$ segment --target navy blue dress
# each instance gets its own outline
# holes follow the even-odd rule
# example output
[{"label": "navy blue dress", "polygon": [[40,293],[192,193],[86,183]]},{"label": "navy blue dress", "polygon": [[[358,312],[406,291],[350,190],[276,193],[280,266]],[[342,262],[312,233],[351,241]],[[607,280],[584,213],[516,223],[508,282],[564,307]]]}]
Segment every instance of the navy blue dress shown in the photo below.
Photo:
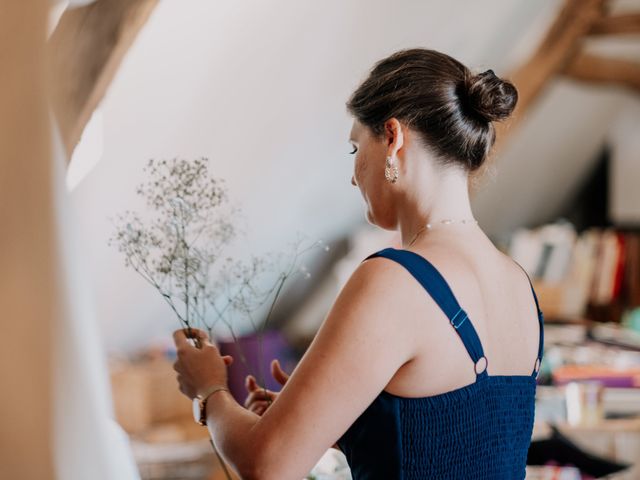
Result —
[{"label": "navy blue dress", "polygon": [[[488,375],[486,369],[476,374],[476,382],[455,390],[433,396],[412,398],[398,396],[383,390],[337,442],[345,454],[355,480],[390,480],[463,479],[467,480],[498,479],[512,480],[525,478],[526,458],[532,435],[535,405],[536,379],[543,353],[543,318],[534,289],[531,285],[540,324],[539,350],[533,371],[530,375]],[[366,257],[386,257],[401,264],[418,280],[448,317],[473,361],[484,368],[486,358],[479,338],[470,320],[439,271],[425,258],[411,251],[387,248]]]}]

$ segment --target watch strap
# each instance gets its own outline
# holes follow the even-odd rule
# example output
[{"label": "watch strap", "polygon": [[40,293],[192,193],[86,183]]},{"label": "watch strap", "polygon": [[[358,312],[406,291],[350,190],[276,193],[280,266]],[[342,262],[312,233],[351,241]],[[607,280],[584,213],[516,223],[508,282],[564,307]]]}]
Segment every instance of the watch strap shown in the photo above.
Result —
[{"label": "watch strap", "polygon": [[206,406],[208,398],[215,393],[222,390],[229,391],[228,387],[214,385],[205,390],[202,394],[196,395],[200,400],[200,423],[202,426],[206,426]]}]

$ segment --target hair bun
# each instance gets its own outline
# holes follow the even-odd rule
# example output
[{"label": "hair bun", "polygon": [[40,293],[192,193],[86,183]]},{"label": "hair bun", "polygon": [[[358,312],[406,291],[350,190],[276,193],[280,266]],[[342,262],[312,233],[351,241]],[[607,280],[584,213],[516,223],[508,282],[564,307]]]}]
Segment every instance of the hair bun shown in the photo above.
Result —
[{"label": "hair bun", "polygon": [[517,102],[518,96],[517,90],[513,84],[496,76],[492,69],[486,71],[469,77],[466,83],[466,94],[468,106],[472,112],[489,121],[493,121],[506,119],[513,111]]}]

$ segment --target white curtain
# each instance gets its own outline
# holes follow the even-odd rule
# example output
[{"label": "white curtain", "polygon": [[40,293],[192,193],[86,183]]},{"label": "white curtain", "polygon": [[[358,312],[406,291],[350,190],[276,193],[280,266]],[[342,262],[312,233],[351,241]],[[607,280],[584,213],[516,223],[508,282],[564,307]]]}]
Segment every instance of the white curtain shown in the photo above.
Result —
[{"label": "white curtain", "polygon": [[[66,173],[69,162],[52,112],[50,118],[53,197],[55,248],[58,278],[56,283],[60,297],[52,331],[52,371],[53,429],[52,448],[56,478],[63,480],[138,480],[139,476],[126,434],[115,420],[105,351],[99,337],[98,324],[90,290],[83,267],[88,258],[83,253],[83,246],[77,239],[74,228],[76,224],[66,185]],[[51,35],[65,8],[83,5],[91,1],[73,0],[69,2],[52,2],[48,28]]]},{"label": "white curtain", "polygon": [[52,338],[53,346],[53,400],[54,408],[53,437],[54,460],[57,477],[62,480],[131,480],[140,478],[132,454],[127,435],[115,421],[105,352],[99,336],[97,319],[83,266],[87,259],[74,232],[75,221],[73,217],[65,182],[65,178],[68,161],[52,114],[51,116],[54,204],[58,261],[59,269],[58,290],[62,296]]}]

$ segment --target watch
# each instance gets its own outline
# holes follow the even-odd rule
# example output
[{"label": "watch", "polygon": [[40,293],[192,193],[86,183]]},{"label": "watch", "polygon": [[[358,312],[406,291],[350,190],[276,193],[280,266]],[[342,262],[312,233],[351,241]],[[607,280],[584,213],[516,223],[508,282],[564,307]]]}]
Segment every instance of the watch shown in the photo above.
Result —
[{"label": "watch", "polygon": [[223,390],[230,391],[227,387],[214,385],[210,387],[202,393],[193,398],[192,403],[194,420],[198,425],[206,426],[206,404],[209,397],[213,394],[219,391]]}]

